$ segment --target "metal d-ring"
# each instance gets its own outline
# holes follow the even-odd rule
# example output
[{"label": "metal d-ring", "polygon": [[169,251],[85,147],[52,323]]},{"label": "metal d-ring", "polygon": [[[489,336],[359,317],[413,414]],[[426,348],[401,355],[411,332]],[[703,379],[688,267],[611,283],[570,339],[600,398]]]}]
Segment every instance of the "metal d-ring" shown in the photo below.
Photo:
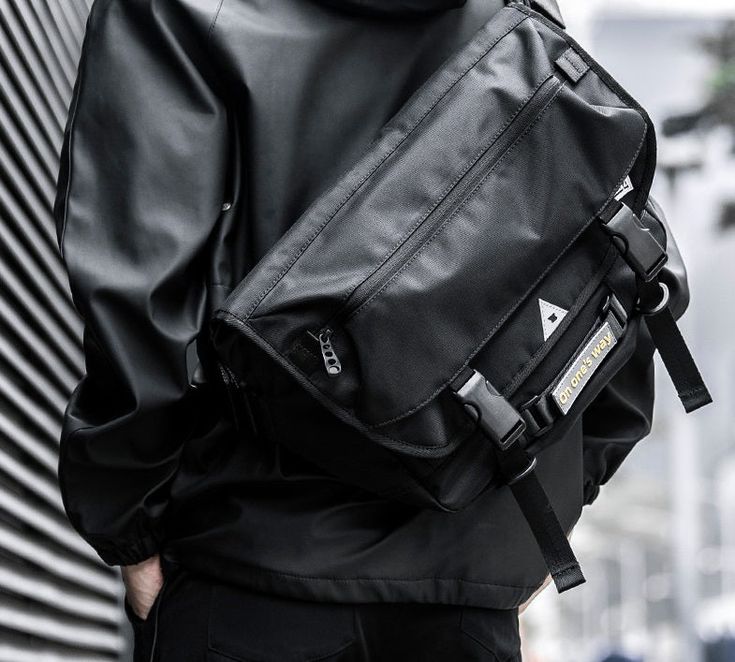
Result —
[{"label": "metal d-ring", "polygon": [[530,460],[528,465],[524,469],[514,476],[505,482],[507,485],[511,485],[521,480],[534,471],[537,464],[537,457],[533,456]]},{"label": "metal d-ring", "polygon": [[659,302],[652,308],[643,309],[640,305],[640,299],[638,299],[636,306],[642,315],[654,315],[660,312],[666,308],[669,302],[670,296],[670,291],[667,285],[659,280],[658,285],[660,286],[662,294]]}]

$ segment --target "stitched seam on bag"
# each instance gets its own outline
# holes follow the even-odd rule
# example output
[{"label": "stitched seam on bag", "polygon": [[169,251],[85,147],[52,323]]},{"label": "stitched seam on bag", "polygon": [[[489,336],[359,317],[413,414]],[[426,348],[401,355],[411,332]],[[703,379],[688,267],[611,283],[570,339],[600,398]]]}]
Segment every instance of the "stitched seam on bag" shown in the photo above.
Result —
[{"label": "stitched seam on bag", "polygon": [[[589,67],[609,90],[624,106],[636,111],[643,120],[646,126],[645,132],[648,136],[649,130],[653,131],[653,124],[648,114],[642,106],[591,56],[570,36],[559,26],[545,17],[525,6],[516,6],[517,10],[532,19],[531,24],[542,39],[535,22],[540,23],[557,36],[563,39]],[[648,192],[641,188],[637,191],[635,201],[633,205],[634,209],[638,207],[641,200],[641,196],[646,195],[646,199],[640,207],[645,207],[650,193],[652,178],[648,182]],[[654,155],[656,146],[654,133],[653,141]]]},{"label": "stitched seam on bag", "polygon": [[539,89],[553,73],[553,69],[548,69],[543,75],[542,79],[519,104],[504,123],[476,152],[463,168],[439,193],[433,203],[421,217],[410,226],[388,250],[368,275],[357,285],[340,298],[340,303],[348,300],[356,290],[376,273],[397,251],[428,218],[451,192],[488,149],[498,140],[501,135],[520,113]]},{"label": "stitched seam on bag", "polygon": [[[434,451],[443,449],[449,446],[455,446],[459,444],[453,439],[449,440],[442,444],[436,445],[424,445],[398,439],[384,433],[379,433],[373,432],[373,434],[377,434],[383,439],[394,443],[389,448],[395,445],[429,451]],[[357,420],[360,424],[366,428],[372,428],[373,426],[362,422],[353,413],[346,409],[333,398],[330,394],[326,393],[316,384],[300,372],[301,378],[308,382],[324,399],[328,401],[353,420]],[[276,349],[268,340],[261,335],[256,333],[258,339],[266,345],[276,355],[281,358],[287,366],[293,366],[293,362]],[[232,319],[233,323],[244,327],[247,329],[253,328],[247,323],[229,311],[224,311],[224,315]]]},{"label": "stitched seam on bag", "polygon": [[[452,382],[469,363],[475,355],[493,335],[497,329],[497,325],[474,349],[456,372],[432,393],[412,408],[401,414],[386,421],[373,424],[365,424],[371,428],[384,426],[402,419],[414,413],[434,398]],[[499,325],[504,324],[507,319],[527,296],[556,264],[566,252],[572,244],[576,242],[589,225],[605,208],[619,187],[617,185],[613,191],[593,215],[585,222],[580,230],[561,251],[540,276],[524,294],[513,308],[500,320]],[[633,156],[625,169],[626,173],[631,169],[637,159],[648,132],[643,130],[643,135]],[[625,177],[624,175],[618,183],[622,183]]]},{"label": "stitched seam on bag", "polygon": [[690,396],[706,392],[707,388],[702,386],[698,386],[691,389],[682,392],[679,394],[683,397]]},{"label": "stitched seam on bag", "polygon": [[504,161],[508,155],[522,142],[535,125],[539,122],[558,95],[563,87],[563,82],[540,112],[523,132],[503,153],[472,190],[468,192],[460,203],[432,234],[396,272],[357,309],[350,316],[351,320],[358,316],[396,280],[433,242],[443,231],[448,224],[457,216],[472,199],[490,176]]},{"label": "stitched seam on bag", "polygon": [[276,275],[272,282],[250,306],[245,314],[245,318],[251,316],[263,300],[288,272],[301,256],[349,200],[398,148],[408,139],[434,108],[499,42],[518,27],[521,23],[530,17],[523,15],[520,19],[516,20],[507,30],[493,40],[484,51],[471,62],[448,87],[432,100],[426,110],[397,142],[379,160],[352,188],[329,214],[326,220],[319,226],[315,230],[280,273]]},{"label": "stitched seam on bag", "polygon": [[[443,449],[453,444],[453,439],[441,445],[422,445],[398,439],[384,433],[377,433],[375,429],[398,421],[412,414],[417,411],[437,396],[467,366],[474,356],[485,344],[528,295],[540,283],[566,252],[579,238],[589,225],[604,209],[617,191],[625,176],[623,175],[607,198],[598,209],[583,225],[579,231],[560,252],[518,301],[478,345],[474,349],[455,373],[438,387],[435,391],[405,412],[385,421],[371,424],[362,421],[326,393],[316,384],[309,379],[302,375],[303,379],[309,383],[318,393],[346,415],[385,439],[401,446],[432,451]],[[271,349],[273,353],[281,358],[285,364],[293,369],[293,363],[279,351],[265,338],[261,335],[256,333],[257,337]],[[626,173],[631,169],[636,160],[648,133],[644,131],[637,148],[625,169]],[[237,315],[228,310],[223,313],[237,324],[247,328],[251,327],[248,323]]]},{"label": "stitched seam on bag", "polygon": [[[371,429],[387,425],[402,419],[417,411],[433,399],[467,366],[474,356],[484,345],[497,329],[493,329],[477,346],[454,374],[442,384],[432,393],[407,411],[386,421],[372,424],[368,424],[355,417],[353,413],[346,409],[332,398],[329,394],[325,393],[315,384],[310,380],[306,379],[319,393],[350,418]],[[648,126],[646,125],[639,144],[618,183],[613,191],[594,214],[588,219],[577,234],[568,243],[518,302],[518,306],[555,265],[562,256],[589,225],[601,212],[605,208],[636,161],[648,133]],[[420,445],[396,439],[381,432],[383,438],[404,446],[430,451],[443,449],[448,446],[450,442],[438,446]],[[262,300],[295,262],[300,255],[296,255],[294,259],[288,266],[281,275],[276,277],[272,284],[251,307],[246,315],[250,315]],[[523,21],[518,21],[510,29],[491,44],[487,51],[455,81],[451,85],[442,96],[446,95],[457,82],[499,41],[519,25]],[[268,345],[274,353],[282,358],[287,365],[291,365],[290,361],[267,340],[257,333],[261,341]],[[224,314],[248,329],[250,325],[243,318],[228,310]],[[498,324],[503,324],[507,318],[516,308],[512,308]],[[410,134],[410,131],[391,151],[391,154]],[[378,168],[388,155],[367,175],[365,180]],[[345,198],[345,202],[359,188],[360,184]],[[316,237],[333,216],[317,230]],[[614,95],[620,99],[620,95],[611,89]],[[594,72],[599,75],[599,71],[591,66]],[[421,119],[425,117],[431,110],[432,106]],[[410,130],[414,130],[421,120]],[[340,210],[336,209],[334,215]],[[304,251],[308,244],[303,247]]]},{"label": "stitched seam on bag", "polygon": [[[577,66],[577,63],[573,60],[568,51],[563,54],[564,60],[568,62],[574,69],[577,73],[581,75],[585,73],[589,67],[585,68],[581,68]],[[576,54],[576,51],[570,47],[574,54]]]},{"label": "stitched seam on bag", "polygon": [[[399,455],[397,457],[402,477],[404,475],[426,491],[435,502],[441,503],[428,487],[427,482],[452,456],[449,454],[440,465],[433,470],[427,475],[417,475],[406,466],[403,456]],[[381,496],[393,499],[399,498],[411,490],[412,485],[404,485],[396,484],[387,489],[381,491]],[[264,407],[265,414],[269,422],[273,437],[276,438],[278,433],[278,429],[275,424],[272,409],[266,400]],[[468,435],[458,440],[457,445],[462,443],[471,435]],[[391,440],[400,444],[412,443],[393,439]],[[477,424],[469,423],[476,429]],[[451,440],[446,443],[453,443],[455,440]]]}]

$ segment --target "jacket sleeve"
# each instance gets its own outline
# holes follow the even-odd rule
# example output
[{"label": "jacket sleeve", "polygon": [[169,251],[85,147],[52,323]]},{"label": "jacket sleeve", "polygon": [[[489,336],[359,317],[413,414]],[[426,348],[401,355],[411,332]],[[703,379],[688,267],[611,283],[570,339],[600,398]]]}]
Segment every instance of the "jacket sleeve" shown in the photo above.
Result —
[{"label": "jacket sleeve", "polygon": [[186,362],[187,347],[203,327],[207,293],[207,241],[222,210],[226,166],[227,113],[210,67],[205,31],[196,28],[192,15],[185,15],[180,3],[152,0],[96,0],[89,16],[63,139],[54,210],[58,243],[69,280],[73,303],[84,322],[83,339],[85,370],[66,407],[60,440],[59,483],[65,508],[72,525],[109,565],[137,563],[159,549],[169,486],[177,469],[178,457],[204,403],[198,389],[192,388]]},{"label": "jacket sleeve", "polygon": [[[583,501],[585,505],[591,504],[597,497],[601,486],[611,478],[636,443],[649,434],[651,428],[654,400],[654,344],[643,320],[638,329],[638,339],[636,349],[632,357],[603,389],[583,415],[583,458],[584,472]],[[689,292],[686,272],[682,258],[662,209],[654,198],[650,196],[645,212],[662,224],[666,231],[668,260],[659,277],[670,289],[670,305],[675,319],[681,317],[689,303]]]}]

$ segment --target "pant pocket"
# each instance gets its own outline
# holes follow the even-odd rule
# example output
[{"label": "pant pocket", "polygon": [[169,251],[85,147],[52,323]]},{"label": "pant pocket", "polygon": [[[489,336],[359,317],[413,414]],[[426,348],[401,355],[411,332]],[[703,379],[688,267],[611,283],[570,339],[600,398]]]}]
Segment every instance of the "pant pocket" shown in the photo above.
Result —
[{"label": "pant pocket", "polygon": [[499,662],[513,662],[520,660],[521,644],[518,615],[518,609],[500,610],[467,606],[463,606],[461,616],[460,625],[462,633],[473,640],[494,657],[487,658]]},{"label": "pant pocket", "polygon": [[216,583],[213,588],[210,610],[208,648],[213,654],[209,659],[224,659],[245,662],[313,662],[330,659],[353,644],[356,638],[354,606],[349,604],[316,602],[291,599]]}]

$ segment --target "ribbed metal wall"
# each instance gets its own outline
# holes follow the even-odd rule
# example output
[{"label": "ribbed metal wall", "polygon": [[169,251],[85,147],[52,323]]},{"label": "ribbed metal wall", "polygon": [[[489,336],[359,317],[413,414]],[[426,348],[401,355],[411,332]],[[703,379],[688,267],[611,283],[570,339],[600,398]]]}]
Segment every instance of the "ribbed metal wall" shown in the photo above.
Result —
[{"label": "ribbed metal wall", "polygon": [[81,323],[71,304],[66,278],[58,253],[52,211],[63,131],[75,77],[86,20],[92,0],[0,0],[0,662],[32,662],[121,660],[126,646],[125,623],[121,611],[121,589],[117,573],[103,564],[67,524],[56,482],[57,449],[62,415],[69,395],[82,373]]}]

